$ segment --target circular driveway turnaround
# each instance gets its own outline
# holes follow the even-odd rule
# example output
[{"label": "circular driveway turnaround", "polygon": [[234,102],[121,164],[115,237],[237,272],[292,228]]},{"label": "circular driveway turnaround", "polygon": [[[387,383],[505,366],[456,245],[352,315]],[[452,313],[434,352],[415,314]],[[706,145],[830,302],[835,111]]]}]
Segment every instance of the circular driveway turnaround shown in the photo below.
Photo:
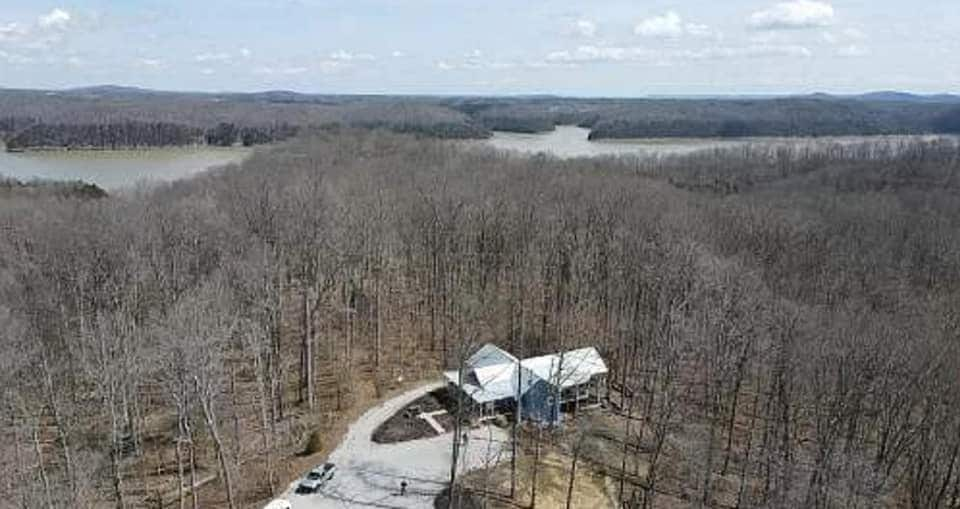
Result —
[{"label": "circular driveway turnaround", "polygon": [[[337,470],[334,478],[315,494],[296,494],[295,489],[299,479],[290,485],[285,495],[294,509],[363,508],[432,508],[435,496],[447,486],[451,466],[452,432],[431,438],[390,444],[375,444],[370,437],[378,426],[413,401],[431,391],[443,387],[443,382],[425,385],[402,394],[364,413],[349,429],[343,441],[331,454],[328,460],[336,464]],[[461,450],[458,473],[493,465],[509,456],[509,433],[492,425],[469,429],[466,444]],[[406,495],[400,495],[400,484],[407,481]]]}]

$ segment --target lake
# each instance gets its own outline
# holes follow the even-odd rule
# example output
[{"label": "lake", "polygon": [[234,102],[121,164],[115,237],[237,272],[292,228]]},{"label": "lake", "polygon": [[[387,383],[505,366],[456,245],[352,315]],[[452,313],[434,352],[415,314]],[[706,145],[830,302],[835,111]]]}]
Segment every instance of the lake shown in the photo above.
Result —
[{"label": "lake", "polygon": [[[26,181],[34,179],[79,180],[95,184],[109,191],[130,187],[142,182],[162,182],[186,178],[213,167],[240,162],[250,155],[253,149],[237,147],[229,148],[201,147],[106,151],[30,151],[22,153],[7,153],[0,145],[0,175]],[[588,141],[589,129],[573,126],[558,126],[553,132],[530,134],[497,132],[489,139],[469,143],[528,154],[545,153],[564,158],[619,155],[660,155],[685,154],[705,149],[728,148],[749,144],[780,145],[794,146],[826,142],[858,144],[868,140],[902,141],[908,139],[934,139],[942,136],[889,136],[867,137],[781,138],[745,138],[727,139],[693,138],[668,138]]]},{"label": "lake", "polygon": [[689,154],[703,149],[731,148],[747,145],[786,146],[823,145],[827,143],[855,144],[867,141],[894,142],[909,140],[929,140],[956,137],[935,135],[901,136],[850,136],[807,138],[762,137],[732,138],[659,138],[602,140],[588,141],[589,129],[572,126],[557,126],[553,132],[533,134],[498,132],[481,143],[498,149],[530,154],[544,153],[563,158],[621,155],[646,156]]},{"label": "lake", "polygon": [[707,148],[742,145],[748,142],[744,139],[740,140],[700,139],[690,138],[611,140],[589,141],[588,137],[590,130],[575,126],[557,126],[553,132],[530,134],[495,131],[493,136],[483,142],[497,149],[534,154],[542,152],[564,158],[619,155],[684,154]]},{"label": "lake", "polygon": [[80,180],[97,185],[110,191],[133,186],[142,182],[162,182],[186,178],[210,168],[243,161],[253,150],[247,148],[216,148],[212,147],[158,148],[139,150],[95,151],[31,151],[19,153],[9,153],[0,148],[0,175],[24,181],[35,179],[64,180]]}]

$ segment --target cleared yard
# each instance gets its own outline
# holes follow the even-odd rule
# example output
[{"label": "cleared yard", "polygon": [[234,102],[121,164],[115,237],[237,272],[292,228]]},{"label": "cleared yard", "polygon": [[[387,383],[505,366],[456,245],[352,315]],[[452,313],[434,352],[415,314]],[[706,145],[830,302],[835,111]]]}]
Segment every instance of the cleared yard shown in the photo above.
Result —
[{"label": "cleared yard", "polygon": [[[388,444],[379,444],[372,441],[373,434],[379,426],[413,402],[431,391],[442,387],[443,383],[434,383],[407,392],[367,412],[351,426],[343,441],[330,456],[329,460],[337,465],[336,477],[315,494],[301,495],[294,493],[298,481],[291,484],[285,494],[294,509],[315,509],[357,507],[402,508],[433,508],[433,499],[445,488],[450,473],[452,436],[450,432],[431,438]],[[459,468],[463,472],[492,466],[501,461],[509,458],[508,432],[493,426],[485,426],[470,430]],[[400,484],[403,480],[408,483],[406,495],[400,496]]]}]

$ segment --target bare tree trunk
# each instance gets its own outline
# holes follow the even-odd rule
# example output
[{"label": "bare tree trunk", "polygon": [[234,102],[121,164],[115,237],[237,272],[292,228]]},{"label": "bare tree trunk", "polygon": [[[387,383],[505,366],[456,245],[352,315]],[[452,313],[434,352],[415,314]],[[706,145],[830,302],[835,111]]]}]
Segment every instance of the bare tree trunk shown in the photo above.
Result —
[{"label": "bare tree trunk", "polygon": [[198,479],[197,476],[196,443],[194,439],[194,434],[190,422],[189,416],[186,416],[184,420],[184,424],[187,435],[189,439],[190,484],[190,488],[192,505],[192,509],[199,509],[199,496],[197,490]]},{"label": "bare tree trunk", "polygon": [[[7,480],[7,487],[8,493],[15,493],[19,491],[21,495],[21,507],[29,505],[23,496],[23,487],[27,486],[27,482],[25,473],[27,468],[25,464],[24,453],[22,449],[23,447],[20,434],[20,428],[17,424],[15,414],[15,409],[11,406],[10,411],[11,421],[9,425],[12,435],[11,440],[14,445],[16,475]],[[14,488],[19,486],[19,490]]]},{"label": "bare tree trunk", "polygon": [[46,468],[46,463],[43,454],[39,434],[39,423],[38,426],[34,428],[33,435],[33,442],[38,464],[38,470],[42,486],[44,500],[48,509],[53,509],[49,479]]},{"label": "bare tree trunk", "polygon": [[577,438],[577,442],[574,448],[572,462],[569,477],[566,498],[566,509],[571,509],[572,505],[572,499],[575,482],[576,481],[577,465],[583,440],[582,436]]},{"label": "bare tree trunk", "polygon": [[[315,403],[314,376],[313,334],[312,325],[312,312],[310,304],[309,287],[305,287],[302,291],[302,306],[303,320],[302,327],[303,331],[301,349],[301,400],[306,402],[308,409],[314,409]],[[306,392],[305,397],[303,393],[304,389]]]},{"label": "bare tree trunk", "polygon": [[[633,419],[633,409],[635,399],[632,394],[627,402],[627,413],[625,421],[625,425],[620,473],[620,479],[618,491],[618,500],[624,501],[625,480],[627,475],[626,471],[631,432],[631,426]],[[621,386],[621,397],[627,389],[626,386]]]},{"label": "bare tree trunk", "polygon": [[375,343],[375,368],[379,370],[381,363],[382,335],[383,324],[382,319],[382,286],[381,282],[382,260],[382,254],[378,254],[378,265],[376,275],[375,287],[376,301],[376,320]]},{"label": "bare tree trunk", "polygon": [[[125,509],[125,503],[123,495],[123,482],[120,461],[120,457],[122,453],[122,446],[120,438],[120,433],[118,421],[118,417],[112,395],[107,403],[110,408],[111,420],[111,449],[110,453],[113,478],[113,485],[114,495],[116,499],[116,509]],[[109,392],[114,393],[113,387],[111,387]]]},{"label": "bare tree trunk", "polygon": [[178,410],[178,434],[175,445],[175,456],[177,463],[177,479],[178,509],[185,509],[185,499],[184,486],[185,478],[184,471],[182,446],[184,438],[184,427],[183,422],[184,416]]},{"label": "bare tree trunk", "polygon": [[525,318],[523,296],[522,291],[518,291],[518,296],[520,308],[519,325],[519,346],[516,351],[516,355],[518,359],[517,372],[517,391],[515,397],[515,411],[514,422],[512,428],[512,438],[510,498],[515,500],[517,488],[517,461],[519,442],[519,430],[522,420],[522,366],[518,361],[525,356],[524,343],[524,337],[525,331],[524,322]]},{"label": "bare tree trunk", "polygon": [[270,492],[274,493],[276,489],[276,480],[273,465],[273,455],[271,435],[272,435],[272,426],[269,420],[268,411],[268,406],[265,381],[263,372],[262,359],[259,346],[255,347],[254,368],[256,375],[258,393],[262,446]]},{"label": "bare tree trunk", "polygon": [[62,414],[57,398],[46,354],[42,354],[43,379],[47,402],[51,411],[57,433],[69,487],[71,501],[76,505],[77,490],[76,479],[71,450],[70,442],[66,432],[64,420]]},{"label": "bare tree trunk", "polygon": [[744,507],[744,498],[746,487],[746,480],[749,467],[753,443],[754,433],[754,429],[759,411],[759,404],[760,390],[756,389],[751,410],[751,415],[750,426],[748,430],[747,441],[744,447],[744,453],[740,470],[740,476],[736,507]]},{"label": "bare tree trunk", "polygon": [[273,398],[274,422],[284,419],[284,404],[283,361],[281,343],[281,329],[283,321],[283,297],[284,291],[283,284],[284,278],[280,276],[280,282],[278,292],[278,307],[277,320],[273,337],[272,368],[272,379],[271,390]]},{"label": "bare tree trunk", "polygon": [[531,498],[530,509],[536,509],[537,482],[541,456],[542,427],[538,427],[535,443],[535,452],[533,465],[533,469],[531,477]]},{"label": "bare tree trunk", "polygon": [[204,415],[205,423],[213,439],[226,493],[228,507],[232,509],[236,508],[234,497],[234,490],[230,468],[224,444],[220,434],[210,395],[205,389],[197,388],[200,395],[201,408]]},{"label": "bare tree trunk", "polygon": [[[459,462],[460,445],[460,435],[462,431],[463,409],[463,395],[458,392],[457,397],[457,412],[454,423],[452,442],[451,462],[449,487],[450,493],[450,504],[452,505],[455,498],[459,498],[458,491],[456,485]],[[463,387],[464,369],[464,355],[460,355],[461,360],[458,371],[458,387]]]},{"label": "bare tree trunk", "polygon": [[231,394],[232,418],[234,441],[234,459],[237,470],[239,473],[241,466],[242,442],[240,434],[240,423],[239,402],[237,389],[236,370],[234,366],[230,367],[230,388]]}]

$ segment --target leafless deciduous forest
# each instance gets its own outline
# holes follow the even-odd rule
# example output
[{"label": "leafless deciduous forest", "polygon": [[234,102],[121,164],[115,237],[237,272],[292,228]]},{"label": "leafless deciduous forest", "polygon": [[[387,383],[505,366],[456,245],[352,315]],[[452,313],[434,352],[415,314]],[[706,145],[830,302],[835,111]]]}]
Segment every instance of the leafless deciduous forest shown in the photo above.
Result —
[{"label": "leafless deciduous forest", "polygon": [[614,475],[625,503],[656,508],[668,499],[699,507],[960,507],[960,148],[951,142],[822,147],[817,150],[740,149],[650,160],[527,158],[379,131],[332,130],[259,151],[244,164],[150,190],[104,198],[9,191],[0,196],[0,507],[235,507],[266,498],[292,479],[297,453],[321,450],[336,439],[336,420],[404,381],[426,379],[453,365],[462,341],[492,341],[522,357],[588,345],[597,345],[611,366],[612,405],[628,419]]},{"label": "leafless deciduous forest", "polygon": [[318,95],[279,91],[255,93],[186,93],[108,86],[55,91],[0,89],[0,138],[10,151],[41,148],[112,149],[150,146],[260,144],[286,140],[304,129],[334,126],[389,129],[396,132],[454,139],[489,137],[492,130],[534,133],[552,131],[557,124],[574,124],[590,129],[590,138],[801,136],[960,133],[960,104],[954,96],[926,97],[831,96],[824,94],[792,97],[683,99],[576,98],[547,96],[496,97],[353,95]]}]

